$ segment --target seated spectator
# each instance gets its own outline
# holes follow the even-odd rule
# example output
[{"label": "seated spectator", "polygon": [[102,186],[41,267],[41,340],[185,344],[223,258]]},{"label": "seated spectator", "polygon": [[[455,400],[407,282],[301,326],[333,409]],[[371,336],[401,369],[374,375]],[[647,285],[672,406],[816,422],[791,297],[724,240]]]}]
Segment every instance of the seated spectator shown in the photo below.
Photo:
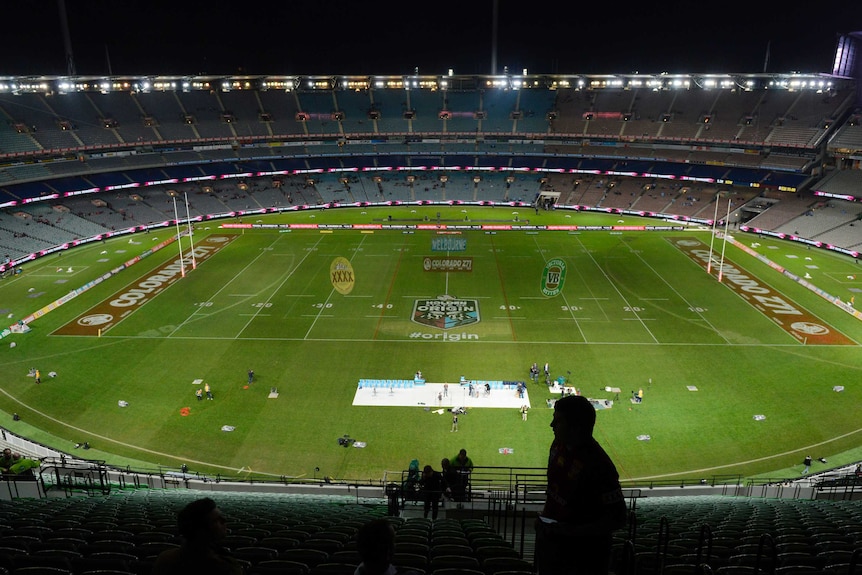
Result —
[{"label": "seated spectator", "polygon": [[353,575],[420,575],[417,571],[409,569],[401,569],[393,566],[391,562],[394,554],[395,546],[395,531],[391,524],[385,519],[375,519],[361,526],[356,534],[357,550],[362,561]]},{"label": "seated spectator", "polygon": [[214,501],[208,497],[194,501],[185,506],[178,514],[178,530],[183,539],[180,547],[164,551],[157,558],[152,571],[153,575],[187,575],[191,574],[212,575],[244,575],[244,570],[240,563],[231,557],[228,551],[219,545],[227,533],[226,520]]},{"label": "seated spectator", "polygon": [[20,456],[16,456],[16,454],[13,454],[10,448],[5,448],[2,453],[2,456],[0,456],[0,473],[6,474],[10,473],[11,468],[20,458]]}]

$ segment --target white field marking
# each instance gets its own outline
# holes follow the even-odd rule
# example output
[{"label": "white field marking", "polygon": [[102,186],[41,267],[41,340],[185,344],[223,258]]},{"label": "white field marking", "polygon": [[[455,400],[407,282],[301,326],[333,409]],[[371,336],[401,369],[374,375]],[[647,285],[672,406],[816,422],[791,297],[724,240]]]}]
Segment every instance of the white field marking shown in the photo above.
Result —
[{"label": "white field marking", "polygon": [[[257,256],[248,262],[246,266],[239,272],[232,277],[229,281],[225,283],[213,294],[206,301],[211,301],[213,297],[217,296],[227,289],[230,283],[240,276],[259,259],[266,253],[268,253],[268,250],[261,250]],[[212,315],[210,314],[198,314],[199,310],[204,309],[197,305],[196,308],[186,319],[179,323],[176,327],[167,337],[171,337],[181,329],[185,325],[195,318],[204,315]],[[272,246],[280,240],[282,236],[280,235],[269,245]]]},{"label": "white field marking", "polygon": [[622,318],[623,321],[656,321],[656,318],[647,318],[638,317],[634,318]]},{"label": "white field marking", "polygon": [[252,313],[254,314],[243,313],[238,314],[239,317],[269,317],[273,314]]},{"label": "white field marking", "polygon": [[578,331],[582,340],[586,342],[587,339],[580,324],[578,319],[575,315],[575,310],[570,309],[574,306],[570,306],[567,298],[566,297],[565,293],[561,293],[564,303],[570,314],[570,319],[575,321]]},{"label": "white field marking", "polygon": [[[623,302],[625,307],[632,309],[637,306],[632,305],[607,274],[596,261],[591,253],[589,256],[595,267],[604,277],[607,282],[611,285],[618,296]],[[658,338],[652,333],[642,320],[642,325],[652,339],[657,343],[659,342]],[[641,320],[639,312],[633,311],[631,313],[635,314],[636,319]]]},{"label": "white field marking", "polygon": [[[146,453],[162,457],[178,460],[187,459],[170,453],[161,452],[117,440],[70,424],[66,422],[53,417],[41,411],[11,395],[5,389],[0,389],[0,393],[2,393],[22,406],[48,420],[60,425],[91,437],[95,437],[101,440]],[[192,463],[233,471],[239,471],[232,467],[195,460],[189,459],[188,461]]]},{"label": "white field marking", "polygon": [[[580,320],[575,316],[575,310],[570,309],[574,306],[570,305],[568,300],[564,291],[562,291],[560,295],[562,296],[563,302],[569,312],[569,316],[567,319],[574,321],[581,339],[586,343],[587,340],[586,336],[580,324]],[[544,254],[544,251],[538,243],[538,236],[534,237],[534,242],[537,248]]]},{"label": "white field marking", "polygon": [[682,475],[701,474],[718,470],[756,463],[784,457],[790,455],[815,450],[837,440],[843,439],[862,432],[862,428],[860,428],[818,443],[784,452],[761,457],[713,467],[683,471],[666,474],[633,478],[628,478],[629,481],[639,481],[660,479]]},{"label": "white field marking", "polygon": [[[284,278],[282,282],[278,286],[274,288],[269,296],[263,303],[268,304],[278,292],[281,287],[293,276],[303,263],[315,250],[307,250],[304,255]],[[254,319],[253,315],[245,325],[237,333],[234,339],[238,339],[241,335],[251,324]],[[315,249],[322,241],[325,236],[320,236],[314,245]],[[259,311],[263,309],[262,305],[255,314],[259,314]]]},{"label": "white field marking", "polygon": [[[799,343],[795,341],[783,344],[747,343],[716,344],[712,343],[687,343],[683,344],[676,342],[667,343],[657,342],[627,341],[622,342],[614,341],[575,342],[571,341],[545,341],[531,340],[530,344],[554,346],[583,345],[629,346],[635,345],[653,347],[671,347],[684,345],[688,347],[694,346],[703,347],[770,348],[786,348],[791,351],[798,351]],[[383,342],[388,343],[427,343],[428,340],[405,338],[378,339],[364,338],[312,338],[290,337],[255,337],[243,337],[242,341],[296,341],[348,343],[352,342],[363,343]],[[172,339],[178,339],[192,341],[232,341],[239,338],[233,337],[187,336],[172,336]],[[101,339],[131,340],[136,339],[163,339],[165,336],[147,336],[143,335],[129,336],[113,336],[106,334]],[[519,345],[524,342],[518,341],[486,339],[482,343]],[[841,346],[830,346],[858,349],[858,344],[848,344]],[[593,320],[595,318],[578,318]],[[568,320],[573,318],[559,318]]]},{"label": "white field marking", "polygon": [[[400,297],[404,299],[429,299],[429,296],[425,295],[405,295]],[[465,296],[465,298],[481,300],[482,299],[491,299],[496,296]]]},{"label": "white field marking", "polygon": [[[213,294],[210,298],[217,297],[223,291],[237,278],[244,274],[248,268],[264,255],[270,255],[269,250],[262,250],[260,254],[252,260],[241,270]],[[177,327],[168,337],[173,337],[181,327],[196,317],[213,315],[209,314],[197,313],[204,308],[197,310]],[[253,320],[254,316],[251,317],[232,339],[237,339],[241,334]],[[297,265],[287,275],[281,285],[291,277],[299,266]],[[280,235],[269,245],[272,246],[285,236]],[[308,251],[299,262],[300,263],[311,254],[312,251]],[[264,303],[268,303],[272,299],[271,295]],[[263,305],[258,310],[264,310]]]},{"label": "white field marking", "polygon": [[[640,254],[637,254],[638,259],[649,269],[668,287],[677,295],[690,310],[695,310],[699,308],[690,302],[663,276],[656,271],[649,262],[644,259]],[[709,328],[717,335],[727,343],[731,342],[701,313],[703,312],[695,311],[700,320],[704,321]]]}]

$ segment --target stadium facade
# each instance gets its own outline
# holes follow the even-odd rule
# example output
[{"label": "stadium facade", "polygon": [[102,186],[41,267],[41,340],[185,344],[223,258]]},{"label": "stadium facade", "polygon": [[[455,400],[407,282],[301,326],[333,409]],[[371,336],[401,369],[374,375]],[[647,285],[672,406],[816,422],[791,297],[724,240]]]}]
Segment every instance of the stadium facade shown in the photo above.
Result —
[{"label": "stadium facade", "polygon": [[[206,194],[228,189],[249,197],[242,205],[223,205],[190,213],[195,220],[321,206],[416,202],[533,203],[537,200],[665,217],[710,220],[714,199],[729,191],[738,196],[731,218],[736,224],[856,255],[862,242],[852,227],[862,194],[854,192],[862,150],[860,119],[858,33],[840,37],[832,74],[680,74],[536,75],[507,73],[494,76],[428,75],[370,76],[0,77],[0,204],[6,224],[0,226],[0,245],[17,264],[86,240],[171,224],[172,210],[161,200],[180,191]],[[847,221],[795,235],[791,220],[830,201],[850,205]],[[765,216],[782,202],[796,210],[777,220]],[[667,201],[650,202],[651,192],[659,188]],[[602,189],[597,199],[584,192],[590,186]],[[630,201],[613,203],[624,187]],[[76,225],[57,226],[59,214]],[[90,215],[97,204],[102,220]]]}]

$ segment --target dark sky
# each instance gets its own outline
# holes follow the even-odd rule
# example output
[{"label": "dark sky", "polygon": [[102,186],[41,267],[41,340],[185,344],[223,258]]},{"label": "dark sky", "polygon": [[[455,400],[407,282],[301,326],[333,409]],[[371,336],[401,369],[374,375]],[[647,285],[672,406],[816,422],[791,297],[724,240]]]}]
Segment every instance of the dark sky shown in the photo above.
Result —
[{"label": "dark sky", "polygon": [[[484,74],[492,72],[493,0],[398,0],[276,0],[272,2],[176,0],[65,0],[75,67],[79,75],[104,75],[111,71],[116,75],[203,74],[408,74],[418,67],[420,74],[445,74],[450,67],[458,74]],[[551,73],[607,73],[710,72],[755,73],[763,71],[769,45],[768,72],[830,72],[839,33],[862,30],[862,7],[853,0],[821,0],[811,3],[764,0],[676,0],[640,3],[563,0],[499,0],[496,71],[509,67],[510,72]],[[0,75],[60,75],[66,72],[65,50],[57,0],[7,0],[2,4],[3,30],[0,34]]]}]

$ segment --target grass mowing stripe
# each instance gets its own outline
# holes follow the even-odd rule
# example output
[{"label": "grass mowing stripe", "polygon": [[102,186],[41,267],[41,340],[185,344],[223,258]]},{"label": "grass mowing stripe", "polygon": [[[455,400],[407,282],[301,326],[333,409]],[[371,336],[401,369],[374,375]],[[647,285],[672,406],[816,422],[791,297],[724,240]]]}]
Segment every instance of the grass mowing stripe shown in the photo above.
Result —
[{"label": "grass mowing stripe", "polygon": [[[307,340],[311,332],[314,328],[321,317],[331,317],[329,316],[324,316],[322,312],[331,301],[334,293],[336,293],[334,285],[329,292],[314,320],[310,324],[303,339]],[[360,245],[365,241],[366,236],[361,236]],[[318,243],[318,245],[323,238],[328,236],[323,236],[322,235]],[[350,260],[352,260],[356,255],[356,250]],[[340,256],[329,256],[323,257],[338,257]]]},{"label": "grass mowing stripe", "polygon": [[[263,251],[255,258],[248,262],[246,266],[240,270],[228,281],[224,283],[209,297],[207,301],[211,301],[227,289],[235,279],[245,274],[248,269],[259,259],[263,256],[264,252]],[[186,319],[179,323],[171,334],[168,334],[169,337],[178,331],[197,315],[204,308],[200,307],[195,307],[190,315]],[[281,236],[277,236],[270,246],[275,245],[281,238]],[[200,314],[203,315],[210,315],[208,314]]]},{"label": "grass mowing stripe", "polygon": [[380,328],[383,320],[388,317],[384,311],[391,301],[392,294],[405,252],[404,247],[407,242],[406,240],[406,236],[402,236],[402,240],[400,248],[398,250],[398,257],[395,263],[395,267],[391,275],[390,283],[389,283],[380,313],[377,317],[377,321],[373,333],[372,340],[377,341]]},{"label": "grass mowing stripe", "polygon": [[498,251],[495,246],[494,236],[490,236],[491,247],[497,271],[500,288],[505,308],[507,312],[510,333],[513,341],[517,341],[518,339],[514,324],[511,320],[511,310],[505,286],[506,283],[504,277],[500,261],[498,255]]},{"label": "grass mowing stripe", "polygon": [[[694,305],[644,258],[639,251],[632,250],[632,252],[642,263],[645,267],[652,271],[658,280],[662,282],[687,305],[689,309],[694,311],[713,331],[727,343],[731,343],[704,315],[701,311],[698,311],[698,307]],[[650,298],[650,301],[657,301],[662,298]]]},{"label": "grass mowing stripe", "polygon": [[[630,304],[617,285],[609,276],[606,270],[599,265],[592,253],[587,250],[589,259],[594,263],[595,267],[604,277],[608,283],[614,290],[621,299],[630,312],[635,315],[635,319],[639,320],[645,330],[655,343],[659,343],[658,339],[651,330],[647,327],[636,308],[637,307]],[[581,238],[578,238],[578,242],[583,246]]]}]

